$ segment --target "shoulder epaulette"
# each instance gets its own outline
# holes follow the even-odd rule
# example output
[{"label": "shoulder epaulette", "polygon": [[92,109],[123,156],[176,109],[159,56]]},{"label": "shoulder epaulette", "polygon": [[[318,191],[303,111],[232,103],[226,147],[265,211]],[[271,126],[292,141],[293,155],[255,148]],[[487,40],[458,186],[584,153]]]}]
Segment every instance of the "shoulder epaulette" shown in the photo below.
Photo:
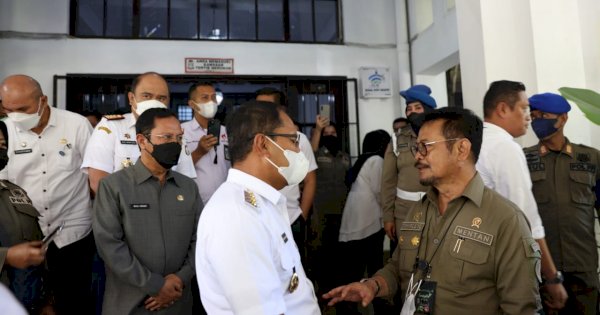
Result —
[{"label": "shoulder epaulette", "polygon": [[245,202],[251,205],[255,208],[257,207],[257,202],[254,193],[248,190],[244,190],[244,196]]},{"label": "shoulder epaulette", "polygon": [[103,117],[107,119],[108,120],[120,120],[125,119],[125,116],[120,114],[112,114],[110,115],[104,115]]}]

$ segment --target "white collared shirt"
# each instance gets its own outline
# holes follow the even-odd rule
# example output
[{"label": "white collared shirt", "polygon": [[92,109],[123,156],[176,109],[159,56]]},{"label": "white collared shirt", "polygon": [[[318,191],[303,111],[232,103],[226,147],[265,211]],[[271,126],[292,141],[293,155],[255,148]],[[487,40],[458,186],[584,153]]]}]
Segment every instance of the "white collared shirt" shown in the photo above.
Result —
[{"label": "white collared shirt", "polygon": [[[287,210],[289,218],[291,225],[302,213],[300,206],[300,189],[298,183],[297,185],[287,186],[279,191],[286,197],[287,201]],[[300,135],[299,147],[301,151],[309,161],[309,168],[308,172],[314,171],[318,168],[311,145],[309,141],[306,136],[302,133],[298,132]]]},{"label": "white collared shirt", "polygon": [[377,155],[368,158],[363,164],[355,181],[352,186],[347,198],[342,217],[339,235],[339,241],[344,242],[363,239],[379,231],[383,228],[382,219],[382,211],[380,199],[381,185],[381,177],[383,169],[383,158]]},{"label": "white collared shirt", "polygon": [[528,220],[531,227],[532,235],[535,239],[540,239],[545,237],[545,233],[541,218],[539,214],[536,202],[532,192],[532,184],[524,152],[520,146],[506,130],[494,124],[488,122],[484,122],[483,138],[481,150],[476,167],[486,186],[494,190],[517,205],[524,213]]},{"label": "white collared shirt", "polygon": [[[134,164],[138,159],[141,154],[136,139],[136,132],[135,128],[136,118],[130,113],[122,115],[126,118],[115,120],[108,120],[104,118],[100,121],[93,132],[85,152],[84,160],[81,166],[82,170],[87,173],[87,168],[94,168],[109,173],[113,173],[123,168]],[[172,168],[174,170],[191,178],[195,178],[196,174],[191,156],[188,151],[184,142],[182,145],[182,151],[177,165]]]},{"label": "white collared shirt", "polygon": [[89,191],[88,176],[80,170],[85,148],[92,129],[90,123],[85,117],[65,110],[50,107],[50,115],[48,124],[40,135],[28,130],[20,130],[7,118],[6,123],[9,135],[9,144],[8,149],[9,163],[0,173],[0,177],[22,187],[28,194],[34,206],[40,214],[39,222],[42,231],[46,236],[64,222],[64,228],[54,239],[55,244],[60,248],[79,240],[88,235],[91,230],[91,205]]},{"label": "white collared shirt", "polygon": [[[271,186],[255,177],[235,169],[230,169],[226,182],[221,185],[204,207],[198,226],[196,249],[196,271],[202,302],[208,314],[221,315],[237,314],[242,315],[264,314],[309,315],[320,313],[312,284],[305,274],[293,237],[287,214],[285,197]],[[294,270],[299,277],[299,286],[291,294],[288,289]]]},{"label": "white collared shirt", "polygon": [[[195,171],[197,175],[195,179],[202,201],[206,204],[212,195],[217,189],[227,178],[227,172],[231,165],[228,154],[228,140],[225,126],[221,126],[219,144],[216,150],[212,149],[198,160],[195,165]],[[200,139],[207,134],[207,130],[200,126],[196,119],[181,124],[184,131],[184,136],[189,152],[193,152],[198,146]],[[215,165],[215,155],[217,163]]]}]

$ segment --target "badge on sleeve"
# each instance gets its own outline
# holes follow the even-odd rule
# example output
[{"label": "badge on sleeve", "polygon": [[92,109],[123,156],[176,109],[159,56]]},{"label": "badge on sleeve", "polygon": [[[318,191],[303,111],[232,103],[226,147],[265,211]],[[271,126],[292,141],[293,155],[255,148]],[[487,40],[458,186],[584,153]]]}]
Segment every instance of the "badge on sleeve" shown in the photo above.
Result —
[{"label": "badge on sleeve", "polygon": [[110,129],[104,126],[100,126],[99,128],[98,126],[98,130],[101,130],[107,132],[105,133],[110,134],[113,132]]},{"label": "badge on sleeve", "polygon": [[299,277],[297,273],[296,274],[296,269],[297,268],[293,267],[293,273],[291,278],[290,281],[288,289],[289,292],[292,293],[298,288],[299,284]]}]

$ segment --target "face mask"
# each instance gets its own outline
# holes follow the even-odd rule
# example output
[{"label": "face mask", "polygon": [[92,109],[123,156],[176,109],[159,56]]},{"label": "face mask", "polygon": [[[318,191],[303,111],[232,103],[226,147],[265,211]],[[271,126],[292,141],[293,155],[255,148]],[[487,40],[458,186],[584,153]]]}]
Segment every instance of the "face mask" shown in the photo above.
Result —
[{"label": "face mask", "polygon": [[146,110],[153,108],[162,108],[166,109],[167,107],[166,105],[161,102],[157,100],[151,99],[153,100],[146,100],[138,103],[136,99],[137,108],[135,111],[137,113],[138,117],[142,115]]},{"label": "face mask", "polygon": [[533,120],[531,123],[532,128],[534,131],[536,135],[540,140],[544,139],[558,131],[558,130],[559,129],[554,127],[557,121],[557,119],[544,119],[540,118]]},{"label": "face mask", "polygon": [[336,156],[341,146],[336,136],[322,136],[320,140],[320,146],[322,147],[324,146],[332,155]]},{"label": "face mask", "polygon": [[287,182],[289,186],[295,185],[300,183],[305,177],[308,172],[309,162],[306,158],[302,152],[295,152],[291,150],[284,150],[276,143],[271,139],[267,137],[273,144],[283,151],[284,155],[288,162],[289,166],[285,167],[281,166],[278,166],[269,159],[267,159],[273,166],[277,168],[279,172],[284,178]]},{"label": "face mask", "polygon": [[191,102],[196,106],[194,106],[197,112],[202,116],[208,119],[211,119],[216,115],[218,107],[218,104],[211,100],[212,101],[206,102],[208,103],[199,104],[193,101]]},{"label": "face mask", "polygon": [[29,130],[38,126],[39,122],[44,111],[45,107],[40,114],[39,112],[41,105],[41,97],[38,104],[38,109],[35,113],[31,114],[16,112],[12,112],[7,114],[10,120],[21,130]]},{"label": "face mask", "polygon": [[8,157],[8,150],[3,148],[0,148],[0,170],[4,169],[5,167],[8,163],[9,158]]},{"label": "face mask", "polygon": [[407,118],[415,134],[419,134],[418,133],[423,123],[425,117],[425,113],[411,113]]},{"label": "face mask", "polygon": [[153,145],[154,150],[151,155],[163,168],[168,169],[178,164],[178,160],[181,152],[182,147],[180,143],[174,142],[170,142],[162,144],[152,144],[148,138],[148,142]]},{"label": "face mask", "polygon": [[416,293],[419,291],[422,280],[420,280],[415,284],[413,284],[414,276],[414,272],[411,276],[408,286],[403,306],[401,310],[400,315],[412,315],[416,312],[415,297]]}]

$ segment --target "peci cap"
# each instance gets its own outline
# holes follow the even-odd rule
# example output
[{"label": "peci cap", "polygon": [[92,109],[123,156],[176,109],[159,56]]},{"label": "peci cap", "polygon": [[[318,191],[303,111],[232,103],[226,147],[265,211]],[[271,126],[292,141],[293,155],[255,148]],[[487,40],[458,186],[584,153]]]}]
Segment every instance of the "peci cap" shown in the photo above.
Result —
[{"label": "peci cap", "polygon": [[405,99],[407,104],[418,101],[424,105],[434,109],[437,107],[436,102],[434,98],[430,96],[432,90],[428,86],[424,85],[415,85],[404,91],[400,91],[400,95]]},{"label": "peci cap", "polygon": [[560,95],[552,93],[543,93],[534,95],[529,98],[530,110],[537,110],[548,113],[557,114],[562,114],[570,111],[571,107],[564,97]]}]

